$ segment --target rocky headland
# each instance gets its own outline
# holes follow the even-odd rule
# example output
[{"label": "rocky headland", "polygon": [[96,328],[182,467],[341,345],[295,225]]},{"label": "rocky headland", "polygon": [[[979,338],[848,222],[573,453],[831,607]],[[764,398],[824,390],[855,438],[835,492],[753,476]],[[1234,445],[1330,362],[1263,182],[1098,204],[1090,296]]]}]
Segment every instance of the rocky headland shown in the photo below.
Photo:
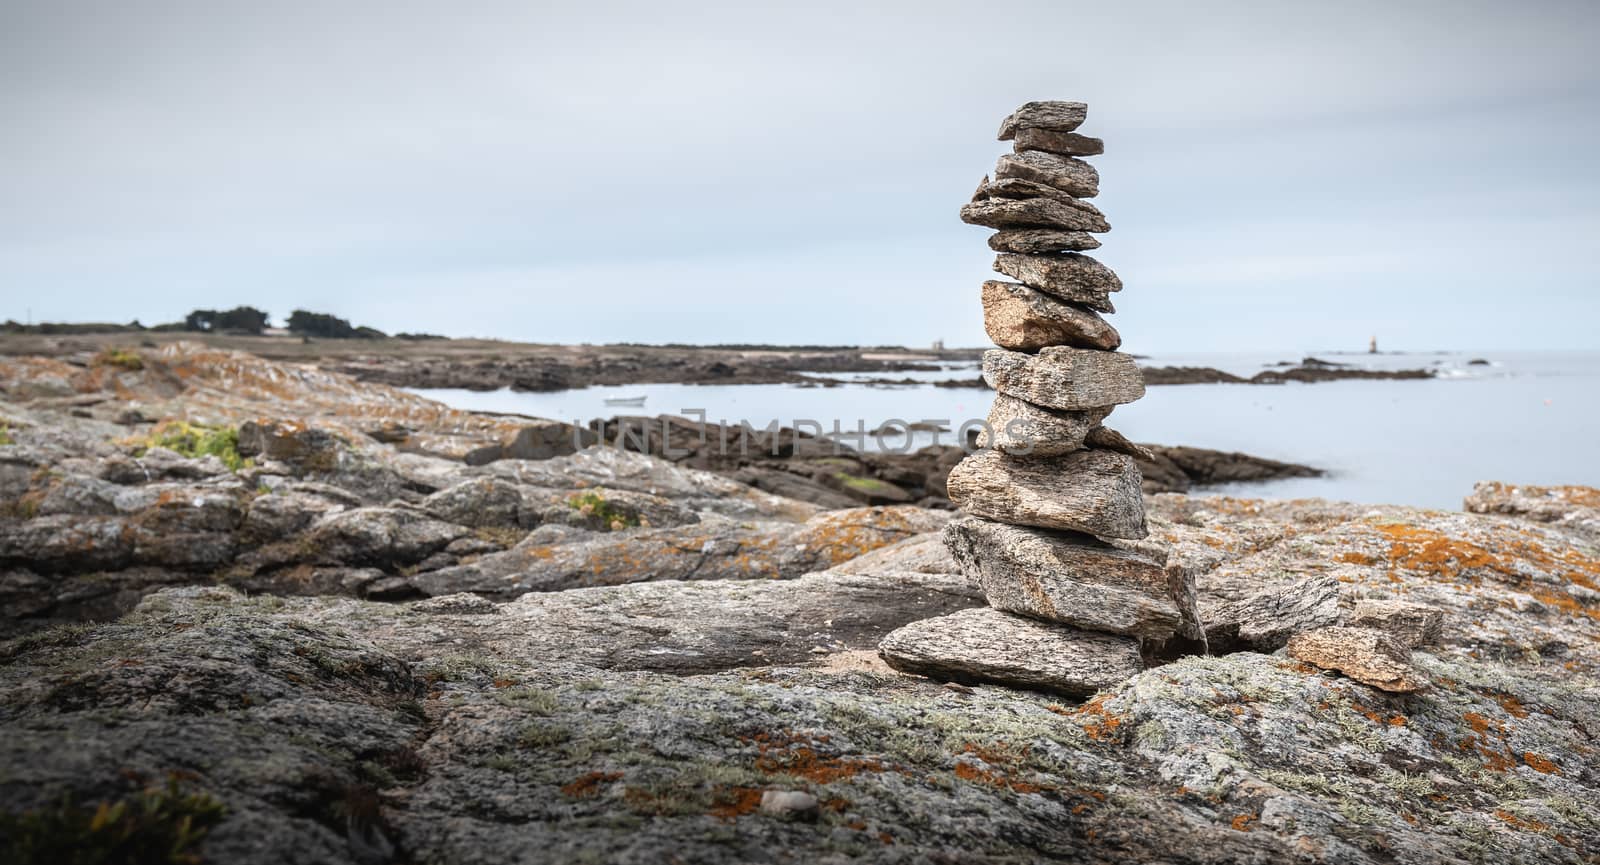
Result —
[{"label": "rocky headland", "polygon": [[[724,465],[719,454],[585,446],[605,433],[525,418],[472,414],[332,371],[194,344],[0,360],[0,708],[0,860],[67,861],[63,851],[160,851],[164,861],[896,862],[1591,861],[1600,853],[1600,826],[1591,807],[1600,770],[1592,735],[1600,726],[1600,491],[1479,484],[1462,512],[1323,502],[1144,496],[1144,522],[1168,575],[1191,584],[1209,652],[1141,646],[1140,669],[1078,694],[895,673],[874,651],[887,634],[917,621],[983,611],[986,599],[946,547],[937,471],[855,456],[835,465],[799,436],[784,457]],[[1221,464],[1176,447],[1164,453],[1186,480],[1226,477]],[[1004,631],[963,631],[975,651],[1012,651]],[[863,480],[901,488],[900,500]]]}]

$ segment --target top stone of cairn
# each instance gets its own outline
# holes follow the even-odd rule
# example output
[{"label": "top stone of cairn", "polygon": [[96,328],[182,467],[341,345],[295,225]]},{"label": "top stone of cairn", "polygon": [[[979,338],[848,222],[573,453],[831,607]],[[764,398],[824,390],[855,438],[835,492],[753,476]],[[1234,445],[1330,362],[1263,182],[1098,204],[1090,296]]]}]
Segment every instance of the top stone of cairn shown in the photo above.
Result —
[{"label": "top stone of cairn", "polygon": [[1020,129],[1041,129],[1059,132],[1073,132],[1086,120],[1087,105],[1081,102],[1057,101],[1033,101],[1024,104],[1005,119],[1000,128],[998,139],[1002,141],[1012,140]]}]

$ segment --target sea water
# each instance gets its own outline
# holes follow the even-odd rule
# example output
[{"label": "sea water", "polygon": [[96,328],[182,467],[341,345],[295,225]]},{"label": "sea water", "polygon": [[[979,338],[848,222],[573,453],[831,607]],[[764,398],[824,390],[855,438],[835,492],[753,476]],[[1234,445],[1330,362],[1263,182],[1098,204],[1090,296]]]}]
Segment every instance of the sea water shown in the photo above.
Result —
[{"label": "sea water", "polygon": [[[1315,466],[1328,472],[1326,477],[1208,488],[1205,493],[1289,498],[1314,496],[1346,501],[1457,508],[1476,480],[1600,486],[1600,352],[1497,353],[1441,352],[1361,355],[1318,354],[1319,358],[1367,369],[1433,369],[1437,377],[1426,380],[1354,380],[1274,385],[1228,384],[1152,386],[1142,401],[1118,408],[1106,422],[1136,441],[1227,450]],[[415,391],[461,409],[511,413],[583,423],[593,418],[703,411],[707,420],[764,428],[774,419],[787,427],[809,420],[830,434],[837,426],[851,447],[896,450],[957,441],[956,431],[964,421],[984,418],[993,393],[983,389],[937,387],[932,381],[976,379],[976,364],[946,363],[937,372],[817,376],[850,380],[913,377],[926,383],[889,386],[854,383],[835,386],[656,384],[596,387],[545,393],[435,389]],[[1206,366],[1245,376],[1300,358],[1300,353],[1155,355],[1140,360],[1148,366]],[[939,421],[952,432],[854,437],[856,430],[873,430],[890,421]],[[607,398],[647,397],[643,408],[604,405]]]}]

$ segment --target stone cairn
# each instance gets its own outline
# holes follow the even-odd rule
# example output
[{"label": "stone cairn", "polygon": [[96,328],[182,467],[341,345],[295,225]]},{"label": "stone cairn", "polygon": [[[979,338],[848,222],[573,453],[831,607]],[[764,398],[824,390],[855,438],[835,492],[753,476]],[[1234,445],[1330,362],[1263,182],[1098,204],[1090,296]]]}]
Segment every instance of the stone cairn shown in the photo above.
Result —
[{"label": "stone cairn", "polygon": [[1118,351],[1121,336],[1100,314],[1114,311],[1109,295],[1123,288],[1116,274],[1083,252],[1101,246],[1093,234],[1110,230],[1104,215],[1087,200],[1098,194],[1098,172],[1080,157],[1103,153],[1103,141],[1076,133],[1087,115],[1084,103],[1048,101],[1026,103],[1003,121],[998,139],[1014,143],[960,214],[963,222],[998,229],[988,243],[998,254],[993,269],[1015,281],[985,281],[981,294],[987,334],[999,347],[984,354],[983,375],[996,394],[980,446],[949,474],[949,495],[968,514],[948,525],[943,538],[967,579],[984,593],[988,605],[910,624],[884,637],[879,654],[894,668],[947,680],[999,683],[1079,695],[1093,692],[1142,670],[1145,651],[1178,635],[1201,640],[1192,582],[1167,572],[1165,548],[1148,542],[1140,473],[1133,458],[1143,450],[1101,423],[1116,405],[1135,402],[1145,391],[1135,359]]}]

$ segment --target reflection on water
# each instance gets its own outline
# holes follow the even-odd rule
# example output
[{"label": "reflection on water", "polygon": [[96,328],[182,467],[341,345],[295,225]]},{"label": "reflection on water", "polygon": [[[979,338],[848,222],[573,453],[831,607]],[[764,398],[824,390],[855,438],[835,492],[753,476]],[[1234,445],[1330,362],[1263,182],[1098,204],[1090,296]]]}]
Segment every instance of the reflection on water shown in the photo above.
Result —
[{"label": "reflection on water", "polygon": [[[1276,385],[1197,385],[1152,387],[1143,401],[1116,409],[1108,422],[1135,440],[1232,450],[1313,465],[1330,471],[1328,478],[1290,480],[1220,489],[1231,494],[1279,497],[1315,496],[1360,502],[1406,504],[1455,509],[1477,479],[1519,483],[1600,485],[1600,352],[1456,354],[1318,355],[1324,359],[1375,369],[1436,368],[1441,377],[1423,381],[1357,381]],[[828,429],[877,429],[885,420],[944,421],[949,430],[986,414],[992,394],[986,390],[921,386],[679,385],[667,384],[596,387],[550,393],[423,390],[417,392],[464,409],[515,413],[580,422],[622,414],[658,414],[703,409],[709,421],[748,422],[759,429],[771,422],[815,421]],[[1156,355],[1141,361],[1147,365],[1210,366],[1247,376],[1281,360],[1299,361],[1298,355]],[[917,432],[909,444],[955,443],[955,433]],[[952,365],[929,379],[976,377],[974,365]],[[606,406],[606,398],[647,397],[642,408]],[[886,437],[889,447],[902,446],[902,439]]]}]

